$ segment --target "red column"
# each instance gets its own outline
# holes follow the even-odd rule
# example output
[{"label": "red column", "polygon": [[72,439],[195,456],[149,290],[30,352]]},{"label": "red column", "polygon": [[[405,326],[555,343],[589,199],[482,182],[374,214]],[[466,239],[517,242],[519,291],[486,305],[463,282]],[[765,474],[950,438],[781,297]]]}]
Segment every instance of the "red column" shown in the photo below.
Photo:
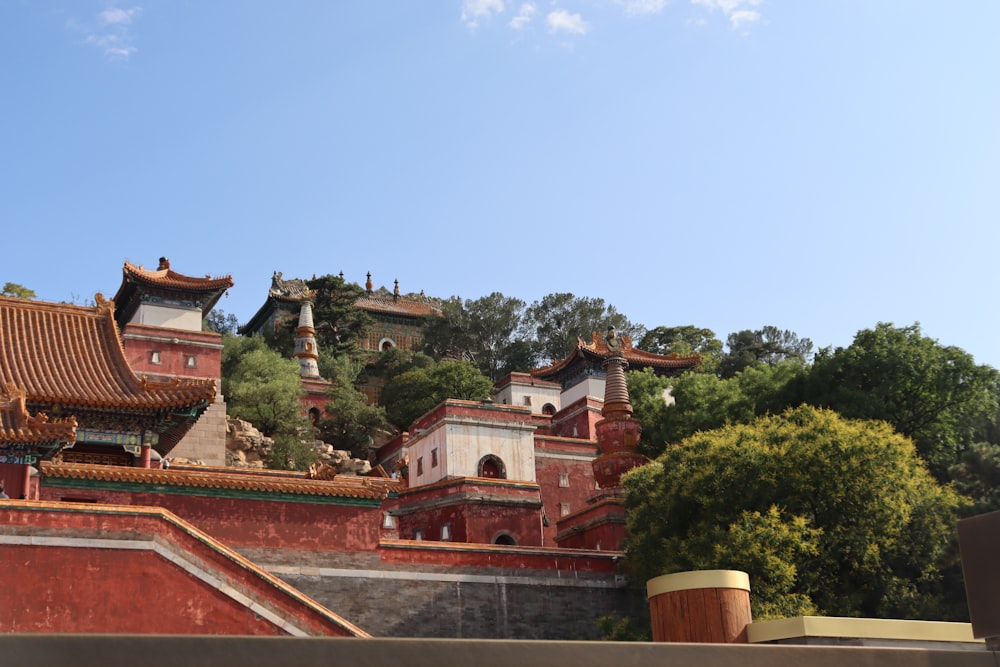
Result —
[{"label": "red column", "polygon": [[141,454],[138,467],[150,469],[151,465],[151,450],[150,446],[146,445],[141,445]]},{"label": "red column", "polygon": [[32,467],[29,465],[24,465],[23,478],[23,491],[22,496],[26,499],[37,499],[37,494],[33,497],[31,483],[31,475]]},{"label": "red column", "polygon": [[752,621],[749,597],[749,578],[745,572],[727,570],[708,570],[669,574],[647,581],[647,595],[650,606],[653,642],[742,643],[747,643],[746,626]]}]

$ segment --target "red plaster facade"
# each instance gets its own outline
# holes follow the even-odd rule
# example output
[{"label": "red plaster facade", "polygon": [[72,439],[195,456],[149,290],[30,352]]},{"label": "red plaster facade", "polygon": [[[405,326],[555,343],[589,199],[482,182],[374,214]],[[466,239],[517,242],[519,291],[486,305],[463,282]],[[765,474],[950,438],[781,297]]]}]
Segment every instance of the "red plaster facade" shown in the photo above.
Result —
[{"label": "red plaster facade", "polygon": [[[94,506],[82,511],[62,504],[11,502],[0,506],[0,552],[4,562],[21,565],[0,571],[0,586],[11,603],[0,606],[0,632],[123,633],[365,636],[365,633],[181,520],[161,509]],[[26,568],[37,576],[24,576]]]},{"label": "red plaster facade", "polygon": [[139,375],[202,378],[214,379],[218,382],[221,376],[221,356],[222,348],[221,335],[215,332],[191,331],[132,323],[127,323],[122,333],[123,344],[129,365]]},{"label": "red plaster facade", "polygon": [[[398,514],[399,535],[403,539],[466,542],[481,544],[494,544],[499,539],[507,543],[528,546],[542,546],[540,509],[541,503],[539,486],[533,484],[474,478],[458,478],[401,493]],[[442,538],[444,525],[448,525],[448,533]]]},{"label": "red plaster facade", "polygon": [[183,495],[179,494],[56,487],[43,485],[40,492],[43,500],[161,507],[176,514],[232,548],[251,547],[290,548],[309,550],[329,550],[350,552],[371,551],[375,549],[381,534],[382,510],[378,507],[371,507],[245,498],[227,498],[210,495]]}]

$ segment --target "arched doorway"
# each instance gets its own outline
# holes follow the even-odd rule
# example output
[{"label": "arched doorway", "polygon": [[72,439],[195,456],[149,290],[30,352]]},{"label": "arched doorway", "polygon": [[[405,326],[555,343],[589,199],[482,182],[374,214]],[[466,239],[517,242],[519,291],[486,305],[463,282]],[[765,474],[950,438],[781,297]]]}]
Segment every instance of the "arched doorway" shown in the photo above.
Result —
[{"label": "arched doorway", "polygon": [[478,476],[483,478],[506,479],[506,470],[503,461],[498,457],[492,454],[483,457],[478,464]]}]

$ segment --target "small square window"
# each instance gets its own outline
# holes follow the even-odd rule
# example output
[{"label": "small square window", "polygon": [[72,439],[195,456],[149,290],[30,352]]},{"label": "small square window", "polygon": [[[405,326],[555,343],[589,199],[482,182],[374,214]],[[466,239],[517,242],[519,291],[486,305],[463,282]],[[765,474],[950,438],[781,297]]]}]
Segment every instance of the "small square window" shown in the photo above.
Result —
[{"label": "small square window", "polygon": [[159,351],[151,351],[151,363],[157,365],[161,364],[161,357]]},{"label": "small square window", "polygon": [[451,538],[450,524],[446,523],[441,526],[440,539],[442,541],[449,541]]},{"label": "small square window", "polygon": [[570,507],[569,503],[560,503],[560,516],[564,517],[570,514]]},{"label": "small square window", "polygon": [[396,528],[396,518],[390,513],[386,512],[383,516],[382,527],[383,529],[392,530]]},{"label": "small square window", "polygon": [[414,540],[421,541],[424,539],[424,532],[422,528],[420,529],[415,529],[414,532]]},{"label": "small square window", "polygon": [[438,450],[439,449],[435,448],[431,450],[431,467],[433,468],[438,466]]},{"label": "small square window", "polygon": [[526,406],[530,406],[532,405],[531,396],[524,396],[523,400],[523,404]]},{"label": "small square window", "polygon": [[193,355],[187,355],[185,364],[186,368],[196,368],[196,357]]},{"label": "small square window", "polygon": [[559,487],[566,488],[570,487],[569,474],[567,473],[559,473]]},{"label": "small square window", "polygon": [[423,461],[422,457],[418,457],[417,462],[417,475],[418,477],[422,475],[423,475]]}]

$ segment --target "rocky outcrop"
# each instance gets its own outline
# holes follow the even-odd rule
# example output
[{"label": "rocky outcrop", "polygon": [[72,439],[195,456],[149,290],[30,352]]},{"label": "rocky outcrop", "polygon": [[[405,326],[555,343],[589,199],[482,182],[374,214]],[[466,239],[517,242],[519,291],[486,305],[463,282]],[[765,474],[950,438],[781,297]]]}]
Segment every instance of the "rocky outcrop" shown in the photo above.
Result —
[{"label": "rocky outcrop", "polygon": [[227,421],[226,436],[226,465],[234,467],[263,468],[270,455],[274,440],[265,436],[249,422],[238,418],[229,417]]},{"label": "rocky outcrop", "polygon": [[[265,436],[249,422],[238,418],[228,418],[227,423],[226,452],[226,465],[234,467],[265,468],[274,444],[273,439]],[[310,444],[317,453],[318,458],[314,470],[323,470],[322,475],[345,474],[366,475],[372,470],[369,461],[352,457],[349,451],[335,449],[332,445],[314,439]]]}]

